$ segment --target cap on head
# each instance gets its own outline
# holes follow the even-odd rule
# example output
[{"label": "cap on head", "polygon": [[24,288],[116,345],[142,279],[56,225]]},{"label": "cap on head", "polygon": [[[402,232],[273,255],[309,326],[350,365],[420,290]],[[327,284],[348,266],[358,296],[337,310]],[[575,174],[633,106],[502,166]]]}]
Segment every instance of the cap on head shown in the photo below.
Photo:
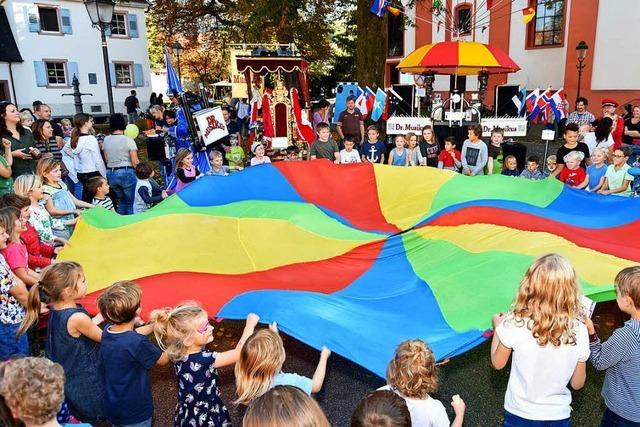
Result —
[{"label": "cap on head", "polygon": [[604,98],[602,101],[602,107],[613,107],[617,108],[619,105],[619,104],[615,99],[609,98]]}]

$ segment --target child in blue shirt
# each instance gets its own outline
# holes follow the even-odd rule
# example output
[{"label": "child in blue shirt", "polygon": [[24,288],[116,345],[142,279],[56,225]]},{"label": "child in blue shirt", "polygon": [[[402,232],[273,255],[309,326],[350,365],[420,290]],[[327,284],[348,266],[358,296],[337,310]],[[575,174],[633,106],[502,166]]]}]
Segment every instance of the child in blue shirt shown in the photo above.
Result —
[{"label": "child in blue shirt", "polygon": [[596,192],[602,189],[607,168],[606,160],[608,155],[608,153],[606,149],[598,147],[599,148],[594,148],[592,156],[591,155],[592,163],[587,168],[587,172],[589,179],[589,183],[586,191]]},{"label": "child in blue shirt", "polygon": [[538,180],[543,179],[543,173],[539,169],[539,157],[534,155],[527,157],[527,165],[525,169],[521,172],[519,176],[523,178],[534,180]]},{"label": "child in blue shirt", "polygon": [[606,426],[635,426],[640,425],[640,265],[626,268],[619,272],[615,279],[616,301],[620,310],[631,317],[621,328],[615,330],[610,338],[606,342],[601,342],[596,333],[593,323],[590,318],[586,318],[586,324],[589,336],[591,354],[589,359],[597,370],[606,370],[602,393],[606,406],[601,425]]},{"label": "child in blue shirt", "polygon": [[103,329],[100,351],[100,355],[104,369],[105,399],[105,410],[114,427],[152,427],[153,406],[149,370],[156,365],[163,365],[169,362],[168,356],[152,344],[146,336],[153,332],[153,325],[145,325],[134,330],[134,326],[140,313],[141,290],[134,282],[122,281],[111,285],[97,300],[99,310],[109,324]]},{"label": "child in blue shirt", "polygon": [[386,152],[384,144],[378,140],[379,132],[375,125],[370,125],[367,130],[367,140],[361,145],[360,151],[362,162],[375,163],[385,163],[385,154]]}]

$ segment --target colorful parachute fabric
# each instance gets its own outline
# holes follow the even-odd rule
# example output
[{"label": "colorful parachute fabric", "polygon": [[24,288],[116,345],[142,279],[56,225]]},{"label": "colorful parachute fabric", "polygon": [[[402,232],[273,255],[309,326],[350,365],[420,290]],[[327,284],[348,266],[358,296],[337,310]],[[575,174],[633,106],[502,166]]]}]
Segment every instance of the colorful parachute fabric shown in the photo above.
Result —
[{"label": "colorful parachute fabric", "polygon": [[285,162],[254,167],[227,177],[204,177],[148,212],[134,216],[119,216],[100,208],[85,213],[61,258],[82,263],[89,282],[88,308],[103,289],[118,280],[131,279],[143,286],[143,312],[188,300],[199,300],[212,316],[243,319],[249,311],[258,313],[265,322],[277,321],[283,331],[318,349],[323,345],[382,376],[397,344],[404,339],[421,338],[430,344],[439,359],[459,354],[482,342],[492,314],[508,309],[523,274],[535,257],[550,252],[561,253],[573,261],[585,294],[598,301],[614,298],[612,279],[621,268],[640,262],[640,199],[598,196],[569,188],[555,180],[533,181],[501,176],[468,177],[431,168],[402,168],[371,164],[333,165],[326,161]]}]

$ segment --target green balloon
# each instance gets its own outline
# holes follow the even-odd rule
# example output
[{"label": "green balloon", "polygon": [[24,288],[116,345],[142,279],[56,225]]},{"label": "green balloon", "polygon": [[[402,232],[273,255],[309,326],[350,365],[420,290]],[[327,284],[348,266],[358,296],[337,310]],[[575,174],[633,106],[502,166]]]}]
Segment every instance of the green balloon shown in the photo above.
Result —
[{"label": "green balloon", "polygon": [[125,135],[130,137],[134,139],[138,136],[140,132],[138,127],[134,124],[128,124],[125,129],[124,132]]}]

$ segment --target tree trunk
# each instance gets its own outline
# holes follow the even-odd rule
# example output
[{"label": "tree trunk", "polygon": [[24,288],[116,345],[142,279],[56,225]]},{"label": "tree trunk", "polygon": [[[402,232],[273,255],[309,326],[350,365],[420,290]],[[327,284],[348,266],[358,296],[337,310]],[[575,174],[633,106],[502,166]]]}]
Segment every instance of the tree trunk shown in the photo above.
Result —
[{"label": "tree trunk", "polygon": [[357,31],[356,54],[356,75],[357,81],[361,87],[369,86],[375,90],[376,87],[384,88],[384,79],[387,48],[387,18],[380,18],[370,12],[371,0],[357,0]]}]

